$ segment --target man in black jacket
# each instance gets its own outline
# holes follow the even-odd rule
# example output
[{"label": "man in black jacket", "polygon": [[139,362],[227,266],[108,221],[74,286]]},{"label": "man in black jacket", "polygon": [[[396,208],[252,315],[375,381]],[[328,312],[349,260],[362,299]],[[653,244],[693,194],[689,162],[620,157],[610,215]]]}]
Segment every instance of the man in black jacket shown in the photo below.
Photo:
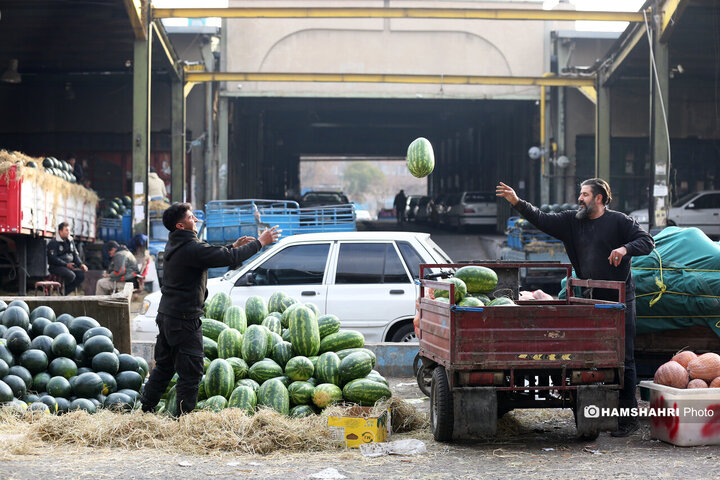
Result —
[{"label": "man in black jacket", "polygon": [[58,225],[58,230],[55,237],[48,244],[47,254],[49,267],[49,272],[62,278],[65,288],[64,295],[70,295],[84,280],[84,273],[88,270],[87,266],[83,264],[79,257],[78,252],[73,240],[70,235],[69,226],[65,221]]},{"label": "man in black jacket", "polygon": [[143,390],[141,399],[143,412],[153,411],[174,374],[178,373],[176,391],[179,414],[190,413],[196,405],[199,383],[203,374],[203,338],[200,317],[204,314],[203,307],[207,294],[206,285],[208,268],[239,264],[256,253],[264,246],[276,241],[279,235],[277,226],[264,230],[258,238],[241,237],[234,244],[225,246],[214,246],[197,239],[196,218],[189,203],[175,203],[163,213],[163,224],[170,232],[164,254],[162,295],[156,321],[159,329],[154,354],[156,363]]},{"label": "man in black jacket", "polygon": [[[602,179],[595,178],[582,181],[577,212],[565,211],[554,214],[544,213],[529,203],[520,199],[512,188],[501,182],[496,188],[496,195],[505,198],[515,209],[540,230],[562,241],[578,278],[585,279],[622,281],[626,283],[625,352],[624,386],[620,393],[619,404],[620,408],[636,408],[636,374],[634,357],[635,321],[635,287],[631,272],[631,257],[649,254],[654,247],[654,240],[649,234],[640,228],[636,221],[624,214],[607,208],[612,199],[609,185]],[[610,435],[617,437],[627,437],[640,426],[636,417],[620,417],[618,430]],[[604,300],[618,301],[617,295],[606,289],[595,289],[588,294],[593,298]]]}]

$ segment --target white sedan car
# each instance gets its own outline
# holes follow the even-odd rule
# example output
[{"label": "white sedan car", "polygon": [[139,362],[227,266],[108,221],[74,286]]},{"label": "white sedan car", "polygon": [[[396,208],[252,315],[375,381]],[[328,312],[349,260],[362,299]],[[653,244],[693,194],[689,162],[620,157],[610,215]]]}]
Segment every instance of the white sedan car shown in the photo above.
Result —
[{"label": "white sedan car", "polygon": [[[708,235],[715,237],[720,236],[720,190],[714,190],[710,191],[701,191],[685,195],[674,203],[669,212],[668,219],[668,225],[672,226],[687,227],[697,227]],[[648,227],[648,209],[632,211],[629,215],[633,217],[646,231]]]},{"label": "white sedan car", "polygon": [[[339,316],[343,328],[361,331],[368,342],[401,342],[416,341],[412,320],[415,314],[415,303],[420,287],[413,281],[419,277],[419,263],[452,263],[447,254],[431,240],[429,234],[408,232],[341,232],[297,235],[285,238],[238,269],[229,271],[223,277],[207,280],[208,298],[219,292],[227,292],[235,305],[244,306],[248,297],[258,295],[267,301],[274,292],[282,291],[303,303],[313,303],[323,312]],[[133,319],[133,340],[154,340],[157,332],[155,321],[161,293],[157,292],[146,297],[141,314]]]}]

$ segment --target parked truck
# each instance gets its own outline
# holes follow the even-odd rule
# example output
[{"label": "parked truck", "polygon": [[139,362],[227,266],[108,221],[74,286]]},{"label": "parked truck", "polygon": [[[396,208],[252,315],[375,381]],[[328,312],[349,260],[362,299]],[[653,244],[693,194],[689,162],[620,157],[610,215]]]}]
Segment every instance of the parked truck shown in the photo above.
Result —
[{"label": "parked truck", "polygon": [[5,156],[0,167],[0,277],[3,284],[16,283],[20,296],[27,293],[27,277],[45,277],[47,273],[46,243],[55,235],[58,225],[62,222],[68,223],[75,240],[80,242],[80,251],[84,242],[93,242],[96,234],[96,213],[98,198],[95,193],[33,163],[25,155],[11,156],[12,162]]}]

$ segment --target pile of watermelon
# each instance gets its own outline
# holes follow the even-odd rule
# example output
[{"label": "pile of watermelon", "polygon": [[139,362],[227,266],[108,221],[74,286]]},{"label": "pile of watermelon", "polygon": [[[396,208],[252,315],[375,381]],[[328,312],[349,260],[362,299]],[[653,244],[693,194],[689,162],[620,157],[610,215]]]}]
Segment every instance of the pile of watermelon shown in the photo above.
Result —
[{"label": "pile of watermelon", "polygon": [[66,313],[57,316],[51,307],[39,306],[31,311],[23,300],[14,300],[8,305],[0,299],[0,405],[9,405],[19,411],[27,410],[58,414],[74,410],[84,410],[92,414],[101,407],[125,410],[130,410],[139,404],[139,392],[148,373],[148,364],[143,358],[121,353],[113,346],[113,333],[89,316],[73,317]]},{"label": "pile of watermelon", "polygon": [[455,273],[454,276],[445,282],[454,284],[454,302],[449,302],[449,290],[434,290],[433,294],[435,300],[442,302],[455,304],[459,306],[472,307],[495,306],[509,306],[516,305],[512,299],[502,296],[491,300],[488,295],[492,294],[495,290],[497,286],[498,280],[496,272],[489,268],[481,266],[470,265],[459,268]]},{"label": "pile of watermelon", "polygon": [[[313,303],[301,303],[282,292],[275,292],[267,303],[259,295],[248,298],[244,307],[233,305],[229,296],[223,292],[215,295],[205,304],[205,318],[201,319],[204,338],[205,374],[201,381],[196,409],[217,411],[226,408],[239,408],[251,414],[260,406],[267,406],[283,414],[298,417],[316,414],[329,405],[342,402],[371,406],[381,399],[390,397],[391,393],[387,380],[374,370],[376,358],[373,352],[364,348],[364,336],[357,331],[341,330],[339,317],[330,314],[322,315]],[[173,382],[158,406],[158,410],[176,414],[178,408]]]}]

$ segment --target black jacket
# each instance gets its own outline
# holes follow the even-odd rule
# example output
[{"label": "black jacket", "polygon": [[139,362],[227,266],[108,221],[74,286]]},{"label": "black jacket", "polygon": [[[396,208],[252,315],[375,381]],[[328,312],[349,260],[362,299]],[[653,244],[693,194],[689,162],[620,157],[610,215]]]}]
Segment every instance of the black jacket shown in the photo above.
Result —
[{"label": "black jacket", "polygon": [[50,266],[65,266],[69,263],[73,263],[76,267],[80,267],[82,263],[79,257],[77,249],[73,241],[69,238],[63,241],[56,236],[48,242],[47,252],[48,262]]},{"label": "black jacket", "polygon": [[[587,219],[580,220],[576,218],[576,211],[565,211],[558,213],[544,213],[526,201],[521,200],[514,208],[540,230],[562,241],[578,278],[585,279],[622,281],[626,282],[626,301],[634,300],[634,284],[631,272],[631,257],[649,254],[654,247],[654,240],[647,232],[640,228],[636,221],[623,213],[608,209],[597,219]],[[608,259],[611,251],[623,246],[628,250],[618,267],[611,266]],[[597,289],[592,294],[593,298],[617,301],[617,296]]]},{"label": "black jacket", "polygon": [[158,311],[172,317],[186,319],[196,319],[204,314],[203,306],[207,295],[206,285],[208,268],[236,265],[249,258],[261,249],[261,243],[257,240],[238,248],[234,248],[230,245],[226,246],[215,246],[199,240],[193,231],[179,229],[170,233],[165,249],[163,259],[163,278],[162,295]]}]

